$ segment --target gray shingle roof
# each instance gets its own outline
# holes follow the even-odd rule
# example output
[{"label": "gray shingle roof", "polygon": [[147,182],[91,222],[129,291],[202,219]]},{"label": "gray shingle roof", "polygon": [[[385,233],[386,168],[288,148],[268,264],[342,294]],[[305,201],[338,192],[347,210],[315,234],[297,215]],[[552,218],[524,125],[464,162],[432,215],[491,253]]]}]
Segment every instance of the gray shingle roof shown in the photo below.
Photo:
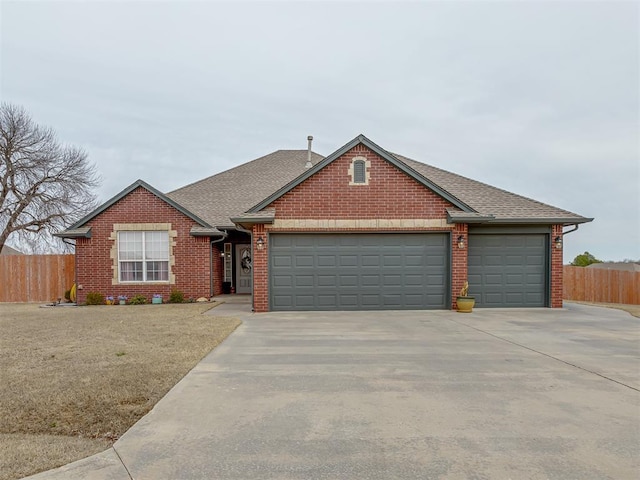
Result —
[{"label": "gray shingle roof", "polygon": [[[277,190],[305,172],[305,164],[307,160],[307,150],[280,150],[168,193],[167,196],[210,224],[219,227],[233,227],[230,217],[239,217],[250,208]],[[317,163],[324,158],[316,153],[312,153],[312,165]]]},{"label": "gray shingle roof", "polygon": [[570,223],[574,220],[579,223],[592,220],[568,211],[494,187],[490,185],[425,164],[397,154],[393,154],[396,158],[409,166],[481,214],[495,217],[491,222],[526,220],[537,220],[550,219],[550,224],[561,219],[560,223]]},{"label": "gray shingle roof", "polygon": [[[178,189],[165,195],[213,226],[234,228],[231,218],[240,219],[247,210],[263,201],[304,174],[307,155],[307,150],[280,150],[270,154]],[[472,208],[476,212],[464,212],[455,208],[448,210],[450,221],[490,222],[495,223],[518,222],[547,223],[582,223],[592,220],[571,212],[555,207],[437,168],[397,154],[391,154],[394,158],[403,163],[452,196]],[[313,152],[311,161],[314,166],[324,158]],[[256,211],[249,216],[255,217]]]}]

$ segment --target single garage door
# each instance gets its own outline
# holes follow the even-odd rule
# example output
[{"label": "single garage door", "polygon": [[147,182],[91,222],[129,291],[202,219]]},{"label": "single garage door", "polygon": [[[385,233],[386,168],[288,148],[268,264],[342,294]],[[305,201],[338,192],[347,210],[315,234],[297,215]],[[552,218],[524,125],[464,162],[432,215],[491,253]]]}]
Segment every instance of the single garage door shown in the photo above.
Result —
[{"label": "single garage door", "polygon": [[547,305],[547,234],[469,234],[468,268],[469,295],[475,296],[477,307],[543,307]]},{"label": "single garage door", "polygon": [[270,239],[270,298],[272,310],[366,310],[389,309],[443,309],[449,306],[448,244],[449,234],[434,233],[430,234],[271,234]]}]

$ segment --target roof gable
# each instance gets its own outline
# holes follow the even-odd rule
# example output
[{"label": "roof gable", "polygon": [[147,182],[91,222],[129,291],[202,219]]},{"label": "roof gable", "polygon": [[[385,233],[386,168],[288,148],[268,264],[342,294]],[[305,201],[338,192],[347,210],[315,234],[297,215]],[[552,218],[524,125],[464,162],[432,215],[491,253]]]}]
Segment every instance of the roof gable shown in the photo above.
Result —
[{"label": "roof gable", "polygon": [[209,224],[192,213],[144,181],[139,179],[130,185],[113,197],[101,205],[93,211],[66,229],[60,236],[62,236],[66,231],[77,230],[91,220],[99,215],[138,188],[143,188],[174,208],[186,216],[190,218],[203,227],[212,228]]},{"label": "roof gable", "polygon": [[431,181],[408,165],[399,160],[393,155],[376,144],[361,134],[325,158],[293,180],[248,210],[246,212],[253,213],[258,212],[293,189],[312,176],[358,145],[362,144],[387,161],[420,183],[463,211],[470,212],[475,212],[471,207],[452,195],[441,187]]}]

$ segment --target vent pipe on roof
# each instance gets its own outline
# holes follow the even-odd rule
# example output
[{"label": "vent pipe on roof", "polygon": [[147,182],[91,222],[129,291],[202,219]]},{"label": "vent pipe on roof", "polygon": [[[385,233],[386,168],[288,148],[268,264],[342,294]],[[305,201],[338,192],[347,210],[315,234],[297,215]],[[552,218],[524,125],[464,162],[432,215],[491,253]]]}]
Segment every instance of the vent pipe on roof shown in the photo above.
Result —
[{"label": "vent pipe on roof", "polygon": [[312,167],[311,157],[312,147],[313,136],[307,136],[308,144],[307,161],[305,165],[305,169],[308,169]]}]

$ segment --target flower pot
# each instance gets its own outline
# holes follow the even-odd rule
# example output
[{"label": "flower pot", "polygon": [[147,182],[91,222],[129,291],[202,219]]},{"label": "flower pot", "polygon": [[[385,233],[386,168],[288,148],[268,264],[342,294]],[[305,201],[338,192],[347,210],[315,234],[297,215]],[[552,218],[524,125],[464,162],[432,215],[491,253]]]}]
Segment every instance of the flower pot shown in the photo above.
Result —
[{"label": "flower pot", "polygon": [[475,297],[466,297],[458,296],[456,300],[458,312],[461,313],[472,313],[473,306],[475,305]]},{"label": "flower pot", "polygon": [[162,304],[162,297],[153,297],[152,300],[152,304]]},{"label": "flower pot", "polygon": [[119,305],[126,305],[126,300],[119,300]]}]

